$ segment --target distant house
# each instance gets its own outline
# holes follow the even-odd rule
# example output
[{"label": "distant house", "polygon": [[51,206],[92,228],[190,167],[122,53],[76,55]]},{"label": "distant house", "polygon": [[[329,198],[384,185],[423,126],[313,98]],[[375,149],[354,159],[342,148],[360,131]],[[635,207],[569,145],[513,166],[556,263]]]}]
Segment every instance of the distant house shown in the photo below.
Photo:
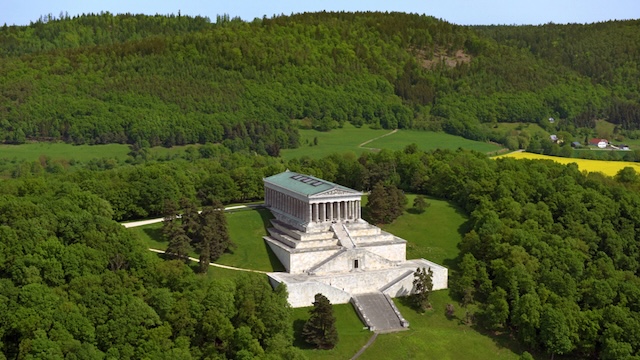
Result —
[{"label": "distant house", "polygon": [[579,148],[583,146],[582,145],[580,142],[576,141],[575,141],[571,143],[571,146],[575,148]]},{"label": "distant house", "polygon": [[557,135],[550,135],[550,140],[555,143],[556,142],[558,142],[558,138]]},{"label": "distant house", "polygon": [[600,139],[594,138],[589,141],[589,145],[597,146],[597,147],[602,149],[606,148],[609,143],[608,140],[604,139]]},{"label": "distant house", "polygon": [[621,147],[620,148],[623,150],[630,150],[629,146],[624,144],[623,144],[619,146]]},{"label": "distant house", "polygon": [[555,121],[556,120],[552,117],[551,117],[548,119],[549,123],[553,124]]}]

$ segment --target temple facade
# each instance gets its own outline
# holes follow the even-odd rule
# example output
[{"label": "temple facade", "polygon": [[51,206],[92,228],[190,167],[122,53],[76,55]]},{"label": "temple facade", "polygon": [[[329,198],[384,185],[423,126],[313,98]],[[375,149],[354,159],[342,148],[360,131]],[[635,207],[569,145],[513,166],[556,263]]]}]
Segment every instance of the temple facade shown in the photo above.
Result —
[{"label": "temple facade", "polygon": [[360,209],[361,193],[354,190],[324,181],[310,176],[289,172],[285,172],[265,179],[265,204],[279,220],[284,221],[302,231],[317,225],[339,222],[353,222],[359,220],[361,216]]},{"label": "temple facade", "polygon": [[268,274],[273,287],[283,282],[287,285],[290,304],[294,307],[311,306],[317,293],[322,293],[333,303],[346,303],[363,294],[379,294],[389,297],[409,295],[413,290],[413,274],[418,267],[430,268],[433,272],[433,290],[443,289],[447,287],[448,270],[444,267],[424,259],[406,260],[406,241],[370,224],[361,218],[361,192],[308,175],[287,171],[264,179],[265,193],[265,205],[274,215],[265,241],[287,271]]}]

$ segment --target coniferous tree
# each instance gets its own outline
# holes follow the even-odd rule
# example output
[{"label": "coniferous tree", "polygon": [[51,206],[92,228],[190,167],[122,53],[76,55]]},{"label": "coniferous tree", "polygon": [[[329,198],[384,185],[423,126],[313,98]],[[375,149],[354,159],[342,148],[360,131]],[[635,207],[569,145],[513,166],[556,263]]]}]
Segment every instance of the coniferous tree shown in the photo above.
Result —
[{"label": "coniferous tree", "polygon": [[384,223],[386,218],[388,218],[389,210],[389,204],[387,200],[387,194],[383,184],[380,182],[374,186],[369,195],[367,204],[368,210],[368,214],[370,218],[373,223]]},{"label": "coniferous tree", "polygon": [[429,297],[433,289],[433,272],[430,267],[428,271],[424,268],[417,268],[416,272],[414,272],[413,291],[412,297],[415,305],[419,310],[424,311],[431,308],[431,305],[429,301]]},{"label": "coniferous tree", "polygon": [[226,251],[232,248],[232,243],[229,236],[226,219],[223,206],[219,201],[215,200],[211,206],[204,207],[199,219],[199,225],[197,238],[203,250],[205,246],[208,248],[210,261],[215,261]]},{"label": "coniferous tree", "polygon": [[319,293],[315,295],[314,307],[310,310],[311,316],[304,326],[302,333],[306,342],[315,346],[320,349],[330,349],[334,348],[338,341],[338,334],[335,325],[335,320],[331,303],[324,295]]},{"label": "coniferous tree", "polygon": [[197,243],[196,236],[200,224],[198,210],[195,204],[190,200],[186,198],[183,198],[180,203],[183,210],[181,218],[182,222],[182,226],[186,235],[192,240],[192,244]]},{"label": "coniferous tree", "polygon": [[368,200],[369,218],[375,223],[391,223],[403,213],[407,200],[404,193],[394,185],[384,185],[381,181],[375,185],[370,194]]}]

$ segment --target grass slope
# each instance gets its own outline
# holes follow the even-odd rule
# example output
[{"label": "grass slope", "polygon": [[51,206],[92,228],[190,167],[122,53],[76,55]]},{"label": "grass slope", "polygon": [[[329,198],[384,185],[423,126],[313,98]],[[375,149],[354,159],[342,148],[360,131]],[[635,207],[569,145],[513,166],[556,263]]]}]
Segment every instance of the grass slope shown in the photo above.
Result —
[{"label": "grass slope", "polygon": [[[380,335],[371,347],[364,352],[359,359],[435,359],[439,360],[454,359],[518,359],[522,350],[511,340],[505,336],[486,334],[462,323],[461,319],[464,318],[464,310],[458,306],[449,296],[448,290],[441,290],[433,293],[430,299],[434,309],[429,311],[424,314],[420,314],[405,304],[404,299],[395,299],[396,305],[405,318],[410,324],[410,330],[401,332]],[[455,304],[456,308],[454,316],[450,319],[445,316],[444,310],[447,303]]]},{"label": "grass slope", "polygon": [[[449,267],[454,265],[454,260],[458,254],[457,246],[462,236],[466,231],[465,225],[466,221],[465,215],[457,208],[448,202],[430,198],[426,200],[430,205],[424,213],[420,214],[409,211],[405,213],[391,224],[381,226],[384,230],[407,240],[407,259],[424,258]],[[412,206],[415,195],[407,195],[408,206]]]},{"label": "grass slope", "polygon": [[626,167],[632,167],[635,171],[640,173],[640,163],[617,161],[594,160],[570,158],[566,158],[523,152],[516,152],[494,157],[495,160],[504,157],[509,157],[517,159],[530,159],[551,160],[563,164],[576,163],[580,170],[591,172],[601,172],[609,176],[614,176],[621,170]]},{"label": "grass slope", "polygon": [[336,319],[336,326],[339,336],[339,340],[337,345],[334,349],[328,350],[318,350],[310,347],[301,337],[301,332],[305,322],[308,320],[311,307],[299,308],[293,309],[294,327],[294,334],[295,336],[294,345],[302,350],[309,359],[316,359],[320,360],[325,359],[349,359],[364,345],[372,335],[370,331],[364,327],[351,304],[333,305],[334,315]]},{"label": "grass slope", "polygon": [[[285,149],[281,150],[281,156],[286,160],[307,156],[314,158],[321,158],[334,153],[342,153],[350,151],[358,154],[369,150],[357,147],[362,143],[374,138],[387,134],[392,131],[383,129],[375,130],[367,127],[357,128],[349,123],[345,123],[343,127],[326,132],[306,129],[299,129],[301,146],[296,149]],[[313,145],[316,137],[319,145]]]}]

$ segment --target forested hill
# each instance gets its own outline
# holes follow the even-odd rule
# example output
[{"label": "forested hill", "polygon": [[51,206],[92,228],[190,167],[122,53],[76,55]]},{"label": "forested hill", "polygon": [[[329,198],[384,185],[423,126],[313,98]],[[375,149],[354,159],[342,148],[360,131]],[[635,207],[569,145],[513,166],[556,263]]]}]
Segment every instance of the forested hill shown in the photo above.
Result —
[{"label": "forested hill", "polygon": [[608,119],[631,131],[640,127],[640,21],[611,22],[587,25],[549,25],[534,27],[463,27],[427,16],[398,13],[329,13],[321,12],[257,19],[250,23],[220,15],[214,23],[203,17],[94,14],[76,17],[44,18],[28,26],[0,28],[0,140],[19,143],[32,139],[59,139],[74,143],[123,143],[170,146],[189,143],[222,142],[232,150],[247,149],[276,156],[281,148],[297,147],[299,125],[327,131],[345,122],[391,128],[411,128],[441,130],[479,140],[497,139],[485,123],[525,121],[537,123],[550,116],[566,120],[567,127],[590,126],[596,118]]}]

